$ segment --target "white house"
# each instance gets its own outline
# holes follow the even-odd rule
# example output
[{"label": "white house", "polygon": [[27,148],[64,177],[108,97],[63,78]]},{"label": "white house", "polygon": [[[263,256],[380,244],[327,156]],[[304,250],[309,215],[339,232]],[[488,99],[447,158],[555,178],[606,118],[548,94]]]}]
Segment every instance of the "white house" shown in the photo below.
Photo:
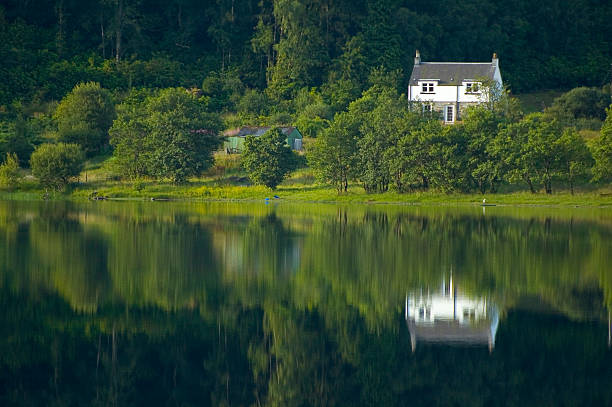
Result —
[{"label": "white house", "polygon": [[462,294],[455,286],[452,277],[448,281],[444,281],[438,291],[421,290],[406,296],[405,307],[405,318],[407,322],[410,334],[412,350],[415,350],[417,342],[454,344],[487,345],[491,351],[494,347],[496,333],[499,321],[499,314],[496,306],[488,301],[486,297],[473,297]]},{"label": "white house", "polygon": [[461,119],[461,115],[468,106],[486,102],[488,97],[488,92],[483,92],[481,80],[492,80],[503,90],[503,84],[499,67],[499,62],[496,54],[493,54],[492,62],[476,63],[442,62],[422,62],[417,49],[413,69],[408,88],[408,100],[422,103],[423,109],[440,111],[445,122],[452,123]]}]

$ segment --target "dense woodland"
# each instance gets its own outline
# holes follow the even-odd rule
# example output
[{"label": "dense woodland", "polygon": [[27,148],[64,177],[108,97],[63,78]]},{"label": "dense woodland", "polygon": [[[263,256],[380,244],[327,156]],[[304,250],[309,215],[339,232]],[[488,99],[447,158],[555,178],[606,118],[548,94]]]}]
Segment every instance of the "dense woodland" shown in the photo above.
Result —
[{"label": "dense woodland", "polygon": [[333,100],[335,93],[365,89],[371,69],[381,67],[388,71],[400,70],[400,81],[404,84],[410,72],[415,49],[420,49],[425,61],[489,61],[493,52],[499,53],[504,79],[514,92],[526,92],[541,89],[567,89],[581,85],[600,86],[608,79],[612,54],[612,4],[604,0],[539,1],[449,0],[420,1],[412,0],[219,0],[215,1],[183,0],[3,0],[0,15],[0,51],[2,82],[0,90],[0,104],[7,105],[16,100],[59,100],[79,82],[95,80],[111,90],[133,87],[199,87],[210,74],[233,76],[234,85],[250,89],[270,88],[270,95],[280,98],[293,97],[301,87],[320,87]]},{"label": "dense woodland", "polygon": [[[67,168],[47,165],[49,160],[29,159],[36,147],[46,143],[67,143],[52,150],[57,158],[74,144],[79,145],[86,158],[113,152],[114,173],[129,178],[148,177],[183,182],[213,165],[212,153],[221,144],[211,136],[224,128],[242,125],[297,125],[305,136],[319,138],[308,158],[320,180],[345,190],[349,182],[357,182],[369,192],[384,192],[391,186],[402,192],[430,188],[447,191],[496,191],[500,183],[523,181],[526,188],[551,192],[554,180],[561,180],[572,191],[575,183],[606,182],[612,177],[612,137],[609,123],[598,137],[610,100],[612,48],[612,4],[606,1],[514,0],[501,3],[493,0],[379,1],[228,0],[205,3],[193,0],[156,1],[134,0],[67,0],[29,1],[5,0],[0,9],[0,154],[9,167],[0,171],[3,186],[14,185],[20,167],[32,167],[32,173],[41,180],[51,173],[66,173],[61,180],[51,180],[44,186],[61,188],[84,167],[74,162]],[[541,118],[526,118],[505,90],[483,113],[475,113],[461,126],[443,128],[435,124],[437,117],[415,117],[418,107],[408,105],[403,96],[416,48],[426,61],[489,61],[493,52],[498,53],[505,84],[514,93],[576,88]],[[499,141],[504,139],[557,147],[524,163],[521,144],[510,147]],[[438,163],[438,168],[418,169],[419,163]],[[343,149],[341,157],[332,155],[334,143]],[[345,169],[331,168],[338,161]]]}]

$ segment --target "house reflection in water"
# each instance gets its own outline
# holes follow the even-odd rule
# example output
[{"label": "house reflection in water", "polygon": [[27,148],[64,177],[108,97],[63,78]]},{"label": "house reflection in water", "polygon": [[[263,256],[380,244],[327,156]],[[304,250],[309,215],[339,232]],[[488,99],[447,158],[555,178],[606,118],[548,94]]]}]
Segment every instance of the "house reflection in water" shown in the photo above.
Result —
[{"label": "house reflection in water", "polygon": [[428,289],[413,293],[406,296],[405,307],[405,316],[410,334],[412,350],[416,349],[417,342],[457,345],[483,345],[488,346],[490,351],[494,349],[496,333],[499,321],[499,312],[495,305],[487,301],[487,297],[475,297],[463,295],[454,284],[452,277],[448,281],[443,282],[438,292],[432,292]]}]

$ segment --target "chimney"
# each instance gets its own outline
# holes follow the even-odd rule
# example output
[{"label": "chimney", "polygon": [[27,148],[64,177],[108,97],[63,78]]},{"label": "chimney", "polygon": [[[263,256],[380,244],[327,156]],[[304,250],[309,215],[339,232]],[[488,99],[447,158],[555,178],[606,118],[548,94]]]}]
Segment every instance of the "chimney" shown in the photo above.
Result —
[{"label": "chimney", "polygon": [[419,65],[421,63],[421,59],[419,50],[416,50],[416,53],[414,61],[414,65]]},{"label": "chimney", "polygon": [[498,58],[497,53],[493,53],[492,62],[492,63],[494,66],[498,66]]}]

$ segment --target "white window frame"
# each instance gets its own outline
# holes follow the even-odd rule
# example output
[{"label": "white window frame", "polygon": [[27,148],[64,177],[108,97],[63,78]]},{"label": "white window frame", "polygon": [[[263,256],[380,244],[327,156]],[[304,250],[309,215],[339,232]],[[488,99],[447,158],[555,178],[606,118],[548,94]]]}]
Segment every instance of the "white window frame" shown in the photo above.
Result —
[{"label": "white window frame", "polygon": [[480,94],[481,92],[481,88],[482,84],[479,82],[475,81],[472,81],[468,82],[464,82],[465,90],[465,94]]},{"label": "white window frame", "polygon": [[436,82],[430,81],[424,81],[419,83],[421,91],[419,92],[422,94],[434,94],[435,90]]},{"label": "white window frame", "polygon": [[422,105],[422,112],[423,114],[430,113],[433,111],[433,104],[428,102],[423,102]]},{"label": "white window frame", "polygon": [[[455,113],[455,107],[452,105],[448,105],[444,106],[444,121],[447,123],[454,123],[455,121],[456,114]],[[449,112],[450,110],[450,114],[449,116]],[[449,117],[450,115],[450,119],[449,121]]]}]

